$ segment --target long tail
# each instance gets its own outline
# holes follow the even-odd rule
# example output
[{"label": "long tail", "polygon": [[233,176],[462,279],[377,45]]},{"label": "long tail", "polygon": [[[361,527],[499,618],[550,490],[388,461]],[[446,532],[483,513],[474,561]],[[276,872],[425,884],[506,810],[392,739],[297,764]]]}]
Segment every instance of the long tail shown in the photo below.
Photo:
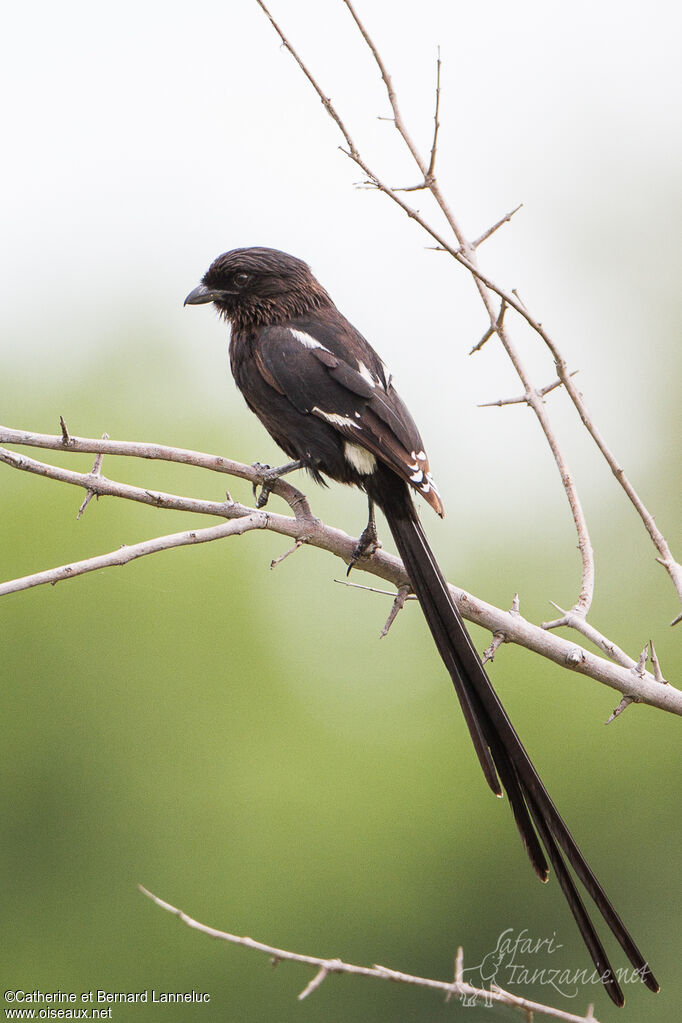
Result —
[{"label": "long tail", "polygon": [[382,508],[441,657],[452,679],[480,762],[489,785],[498,796],[502,794],[500,782],[506,792],[518,829],[534,870],[544,883],[550,874],[545,852],[555,872],[604,987],[614,1003],[621,1007],[624,1003],[623,993],[565,861],[565,857],[647,987],[655,992],[660,989],[650,969],[582,854],[546,790],[488,678],[421,527],[407,486],[393,474],[386,472],[370,497]]}]

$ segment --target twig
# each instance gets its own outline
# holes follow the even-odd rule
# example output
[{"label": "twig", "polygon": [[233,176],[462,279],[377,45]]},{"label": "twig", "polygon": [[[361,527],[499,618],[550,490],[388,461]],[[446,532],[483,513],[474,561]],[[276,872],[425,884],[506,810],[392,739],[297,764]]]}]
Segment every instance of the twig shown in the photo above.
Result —
[{"label": "twig", "polygon": [[439,116],[441,85],[441,64],[440,47],[438,47],[437,54],[436,88],[435,99],[434,124],[434,131],[429,164],[425,178],[426,183],[432,179],[435,173],[435,166],[436,160],[438,135],[440,126],[439,121]]},{"label": "twig", "polygon": [[[528,403],[526,395],[522,395],[511,398],[499,399],[499,400],[480,404],[476,407],[482,408],[489,407],[500,407],[515,404]],[[542,397],[563,385],[563,380],[557,379],[550,384],[545,386],[537,391],[538,395]],[[571,373],[571,376],[575,375],[580,371],[576,370]]]},{"label": "twig", "polygon": [[[207,501],[135,487],[89,473],[78,473],[40,462],[0,447],[0,461],[14,468],[75,485],[98,494],[135,501],[157,508],[207,514],[230,520],[259,514],[261,527],[296,540],[304,538],[311,545],[336,555],[346,564],[357,546],[357,539],[314,518],[304,495],[280,479],[276,488],[294,510],[294,517],[271,512],[262,512],[230,500],[223,502]],[[461,613],[466,619],[482,626],[492,633],[503,632],[508,641],[522,646],[554,662],[617,690],[637,702],[644,703],[682,715],[682,692],[671,685],[662,685],[651,674],[635,675],[627,668],[598,657],[581,647],[527,621],[518,613],[503,611],[451,585],[451,591]],[[77,438],[70,450],[110,453],[160,459],[205,467],[250,481],[258,473],[253,467],[203,453],[154,445],[106,440]],[[379,549],[374,556],[357,567],[390,583],[397,589],[409,582],[400,559]],[[75,575],[74,566],[70,565],[0,584],[0,596]],[[61,446],[61,438],[24,433],[0,427],[0,438],[10,442],[49,448]],[[80,563],[79,573],[92,570],[90,560]],[[118,552],[101,556],[115,558]]]},{"label": "twig", "polygon": [[250,530],[267,527],[267,514],[254,510],[252,514],[215,526],[189,530],[148,540],[132,545],[123,545],[114,551],[14,580],[9,583],[0,583],[0,596],[45,584],[52,585],[90,572],[112,567],[120,567],[142,557],[182,546],[210,542],[230,536],[241,535]]},{"label": "twig", "polygon": [[274,569],[281,563],[300,548],[305,542],[305,538],[300,538],[296,540],[295,544],[281,555],[271,561],[270,568]]},{"label": "twig", "polygon": [[472,248],[476,249],[496,232],[501,227],[506,223],[510,222],[512,217],[523,207],[523,203],[520,203],[512,210],[471,243]]},{"label": "twig", "polygon": [[304,999],[320,986],[330,974],[347,974],[397,982],[443,992],[448,999],[454,996],[473,1000],[480,999],[487,1004],[491,1002],[516,1008],[527,1013],[535,1013],[571,1023],[597,1023],[593,1016],[579,1016],[513,995],[500,989],[487,990],[474,987],[463,980],[461,948],[458,952],[459,969],[453,982],[440,981],[409,974],[378,965],[364,967],[345,962],[338,958],[330,959],[296,953],[268,945],[245,936],[240,936],[210,927],[189,916],[181,910],[159,898],[143,886],[138,884],[139,891],[161,908],[178,917],[183,924],[212,938],[261,952],[277,962],[286,961],[314,967],[317,971],[312,980],[298,996],[299,1000]]}]

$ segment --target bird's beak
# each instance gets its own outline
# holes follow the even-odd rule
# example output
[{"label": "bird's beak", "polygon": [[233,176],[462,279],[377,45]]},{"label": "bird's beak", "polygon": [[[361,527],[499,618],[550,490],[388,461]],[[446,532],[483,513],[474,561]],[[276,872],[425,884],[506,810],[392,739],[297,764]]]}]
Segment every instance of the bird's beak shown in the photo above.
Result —
[{"label": "bird's beak", "polygon": [[221,294],[208,288],[204,285],[200,284],[188,294],[184,301],[183,305],[205,304],[214,301]]}]

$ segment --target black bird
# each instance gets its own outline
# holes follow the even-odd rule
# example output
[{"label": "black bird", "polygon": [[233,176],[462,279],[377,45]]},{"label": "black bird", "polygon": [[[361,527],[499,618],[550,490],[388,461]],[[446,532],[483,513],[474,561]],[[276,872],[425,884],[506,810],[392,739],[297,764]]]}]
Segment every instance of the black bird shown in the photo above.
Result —
[{"label": "black bird", "polygon": [[604,987],[615,1004],[624,1005],[624,995],[565,861],[569,863],[647,987],[655,992],[660,989],[650,969],[586,861],[549,796],[487,676],[419,522],[410,491],[418,491],[441,517],[445,510],[431,475],[422,439],[383,362],[359,332],[342,315],[303,261],[271,247],[239,248],[218,256],[184,304],[212,303],[231,326],[230,359],[234,378],[248,405],[292,462],[281,469],[306,468],[319,483],[326,477],[362,488],[370,500],[370,519],[354,558],[370,555],[375,546],[373,504],[383,511],[439,652],[453,682],[487,783],[498,797],[505,789],[518,829],[536,875],[545,883],[552,865]]}]

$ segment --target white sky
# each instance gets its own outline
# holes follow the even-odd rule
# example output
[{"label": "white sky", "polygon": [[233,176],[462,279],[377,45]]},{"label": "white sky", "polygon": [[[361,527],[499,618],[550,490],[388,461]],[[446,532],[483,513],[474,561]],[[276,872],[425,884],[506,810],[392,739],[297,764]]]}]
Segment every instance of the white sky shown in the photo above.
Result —
[{"label": "white sky", "polygon": [[[5,9],[0,53],[3,105],[1,358],[6,369],[31,367],[56,385],[86,373],[117,341],[154,335],[154,350],[181,374],[190,365],[198,393],[239,405],[227,379],[224,330],[207,309],[182,310],[182,300],[218,252],[240,245],[265,244],[286,249],[308,260],[334,298],[390,364],[431,448],[432,462],[442,463],[474,444],[473,458],[494,457],[502,429],[509,450],[525,448],[534,428],[523,410],[476,410],[476,403],[519,391],[503,355],[492,347],[471,360],[465,355],[487,324],[467,275],[443,256],[425,250],[426,239],[386,198],[351,188],[360,175],[338,151],[336,130],[253,0],[196,3],[120,1],[114,5],[67,1],[12,5]],[[644,452],[677,378],[667,369],[679,346],[680,7],[669,2],[435,2],[399,5],[393,0],[356,0],[387,61],[416,139],[426,149],[430,140],[436,45],[444,61],[440,179],[454,209],[473,237],[522,200],[526,206],[481,253],[485,268],[520,294],[555,334],[607,432],[611,429],[635,462]],[[388,110],[376,72],[340,0],[272,0],[272,9],[343,114],[363,151],[394,185],[416,180],[387,123],[375,118]],[[552,365],[521,329],[517,332],[540,384],[553,379]]]}]

